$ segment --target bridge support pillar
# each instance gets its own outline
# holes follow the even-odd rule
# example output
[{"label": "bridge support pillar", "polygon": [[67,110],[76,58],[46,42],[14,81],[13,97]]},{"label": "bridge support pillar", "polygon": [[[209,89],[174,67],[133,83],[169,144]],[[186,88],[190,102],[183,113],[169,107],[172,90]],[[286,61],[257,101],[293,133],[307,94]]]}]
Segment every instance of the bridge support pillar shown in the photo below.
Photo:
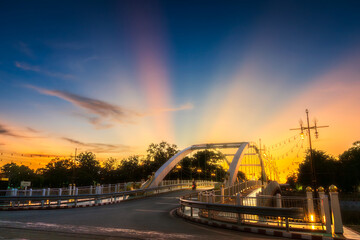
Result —
[{"label": "bridge support pillar", "polygon": [[330,192],[331,210],[332,214],[333,228],[335,234],[342,234],[343,232],[343,226],[341,216],[340,205],[339,203],[338,192]]}]

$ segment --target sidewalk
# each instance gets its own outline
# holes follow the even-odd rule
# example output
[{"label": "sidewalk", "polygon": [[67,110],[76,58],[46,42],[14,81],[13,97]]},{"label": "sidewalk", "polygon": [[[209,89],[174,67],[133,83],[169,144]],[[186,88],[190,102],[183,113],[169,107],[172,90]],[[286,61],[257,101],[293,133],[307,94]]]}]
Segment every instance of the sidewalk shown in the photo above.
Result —
[{"label": "sidewalk", "polygon": [[345,238],[349,239],[360,240],[360,234],[352,230],[351,229],[344,226],[343,228],[344,232],[343,234]]}]

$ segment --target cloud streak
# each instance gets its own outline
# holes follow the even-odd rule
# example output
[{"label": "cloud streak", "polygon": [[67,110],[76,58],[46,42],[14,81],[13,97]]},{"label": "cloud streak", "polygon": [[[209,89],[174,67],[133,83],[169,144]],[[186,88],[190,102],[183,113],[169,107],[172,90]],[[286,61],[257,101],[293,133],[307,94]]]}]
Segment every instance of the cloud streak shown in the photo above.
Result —
[{"label": "cloud streak", "polygon": [[16,61],[15,64],[16,67],[23,70],[28,71],[36,72],[37,73],[52,77],[66,79],[75,79],[75,77],[73,75],[69,74],[64,74],[62,73],[49,71],[38,66],[31,65],[23,62],[20,62]]},{"label": "cloud streak", "polygon": [[7,129],[4,125],[0,124],[0,135],[4,135],[14,137],[24,137],[19,135],[18,135]]},{"label": "cloud streak", "polygon": [[108,103],[104,101],[99,100],[78,95],[63,91],[53,90],[49,90],[37,87],[31,86],[27,86],[33,89],[44,95],[54,96],[69,102],[76,106],[86,110],[91,113],[97,115],[97,117],[91,117],[85,116],[91,123],[95,125],[99,125],[102,119],[99,118],[114,120],[123,124],[130,123],[134,123],[133,118],[141,115],[141,114],[123,107]]},{"label": "cloud streak", "polygon": [[55,90],[50,90],[30,85],[25,86],[32,89],[33,89],[42,94],[50,96],[54,96],[69,102],[78,107],[85,110],[90,113],[96,116],[90,116],[83,114],[79,113],[75,113],[75,115],[84,118],[98,129],[110,128],[113,125],[105,122],[104,121],[108,120],[117,122],[123,124],[132,124],[136,123],[136,119],[142,117],[153,115],[160,113],[167,112],[172,112],[185,110],[192,109],[193,105],[189,103],[184,105],[177,108],[166,108],[154,110],[147,113],[143,113],[136,111],[100,100],[82,96],[75,94],[63,91]]},{"label": "cloud streak", "polygon": [[63,137],[62,139],[72,144],[83,147],[88,148],[89,151],[91,151],[99,153],[103,153],[120,152],[127,152],[131,151],[131,146],[110,144],[98,143],[85,143],[71,138]]}]

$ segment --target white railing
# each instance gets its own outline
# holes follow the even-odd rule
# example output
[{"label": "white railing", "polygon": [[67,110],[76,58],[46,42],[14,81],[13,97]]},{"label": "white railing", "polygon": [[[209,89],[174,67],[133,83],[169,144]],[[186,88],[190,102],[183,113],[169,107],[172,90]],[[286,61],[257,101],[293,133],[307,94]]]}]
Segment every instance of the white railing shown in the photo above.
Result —
[{"label": "white railing", "polygon": [[[61,189],[46,189],[34,190],[35,194],[27,195],[26,192],[20,192],[14,191],[16,195],[0,196],[0,210],[13,210],[18,209],[41,208],[57,208],[67,206],[72,206],[74,207],[95,205],[103,203],[112,203],[130,199],[138,198],[171,191],[190,188],[192,182],[186,180],[183,182],[181,181],[177,184],[160,186],[155,188],[131,190],[129,191],[118,191],[120,188],[110,185],[106,186],[102,186],[78,188],[68,188],[64,195]],[[204,181],[197,181],[197,186],[202,187],[213,187],[216,182]],[[168,184],[172,182],[166,182],[163,184]]]}]

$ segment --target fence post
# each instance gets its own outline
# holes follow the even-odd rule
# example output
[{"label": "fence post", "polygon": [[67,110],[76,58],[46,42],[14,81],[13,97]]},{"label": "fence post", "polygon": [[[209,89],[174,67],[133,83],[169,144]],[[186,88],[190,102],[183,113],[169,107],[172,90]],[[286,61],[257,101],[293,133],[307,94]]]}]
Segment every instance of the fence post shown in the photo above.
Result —
[{"label": "fence post", "polygon": [[311,222],[314,222],[315,219],[313,218],[315,217],[314,214],[314,208],[313,195],[313,191],[311,187],[307,187],[306,190],[307,201],[308,209],[308,215]]},{"label": "fence post", "polygon": [[321,205],[321,210],[323,211],[324,215],[322,215],[322,219],[325,224],[326,228],[326,233],[331,233],[332,229],[331,228],[331,217],[330,213],[329,204],[328,196],[326,195],[322,195],[321,199],[320,197]]},{"label": "fence post", "polygon": [[[45,196],[46,194],[46,189],[43,189],[42,192],[42,196]],[[44,197],[41,201],[41,207],[44,207]]]},{"label": "fence post", "polygon": [[334,233],[337,234],[342,234],[343,232],[343,227],[341,215],[339,200],[338,196],[337,187],[333,185],[332,184],[329,188],[330,194],[331,207],[333,226],[334,224]]},{"label": "fence post", "polygon": [[321,210],[320,215],[321,221],[324,225],[326,223],[325,218],[325,210],[324,208],[322,199],[325,197],[324,188],[320,186],[317,190],[320,201],[320,212]]},{"label": "fence post", "polygon": [[[241,206],[243,205],[243,201],[241,193],[240,192],[236,194],[236,205]],[[238,224],[241,224],[242,222],[242,218],[243,218],[242,214],[238,213]]]},{"label": "fence post", "polygon": [[93,186],[91,185],[89,190],[89,194],[92,194],[93,190]]},{"label": "fence post", "polygon": [[282,208],[281,194],[279,193],[277,193],[276,196],[276,207],[278,208]]},{"label": "fence post", "polygon": [[[207,193],[209,194],[206,194],[206,201],[207,203],[211,203],[212,197],[211,198],[211,193]],[[208,219],[211,220],[211,211],[209,208],[208,213]]]},{"label": "fence post", "polygon": [[[32,196],[32,191],[33,191],[31,187],[29,190],[29,196]],[[30,206],[31,202],[31,201],[29,201],[28,203]]]},{"label": "fence post", "polygon": [[[60,196],[62,195],[62,188],[59,188],[59,192],[58,196]],[[60,198],[58,201],[58,206],[62,205],[61,204],[61,197]]]},{"label": "fence post", "polygon": [[224,192],[224,188],[222,185],[220,189],[221,199],[220,197],[221,200],[222,205],[224,202],[224,194],[225,196]]},{"label": "fence post", "polygon": [[69,194],[67,195],[71,195],[72,193],[72,184],[69,184]]}]

